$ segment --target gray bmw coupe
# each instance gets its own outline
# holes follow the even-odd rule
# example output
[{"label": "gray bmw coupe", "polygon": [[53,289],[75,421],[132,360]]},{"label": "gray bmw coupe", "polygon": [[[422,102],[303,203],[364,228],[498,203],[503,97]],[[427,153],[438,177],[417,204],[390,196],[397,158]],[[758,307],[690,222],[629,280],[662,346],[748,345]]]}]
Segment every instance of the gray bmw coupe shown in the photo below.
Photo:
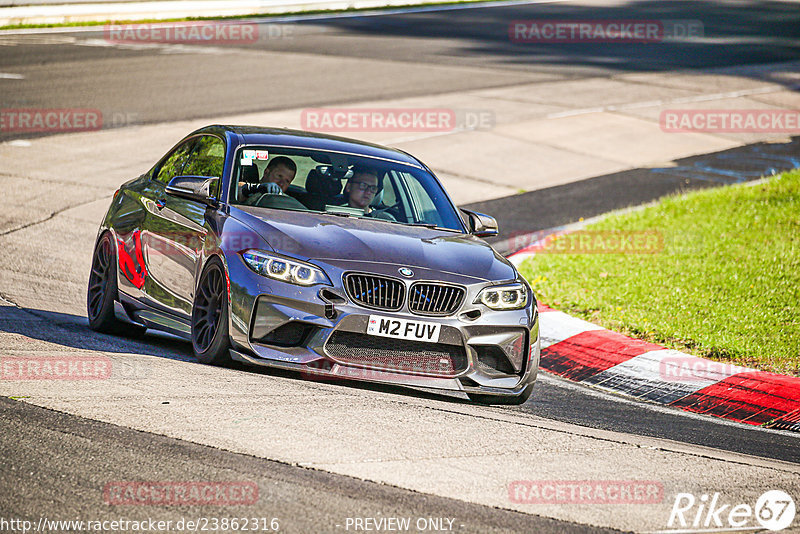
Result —
[{"label": "gray bmw coupe", "polygon": [[529,398],[538,371],[540,339],[535,296],[514,267],[480,238],[497,235],[497,223],[489,216],[456,208],[433,173],[422,162],[401,151],[358,141],[298,131],[239,126],[208,126],[186,136],[144,175],[124,184],[115,195],[97,235],[87,295],[89,325],[94,330],[111,333],[142,332],[149,327],[189,338],[198,361],[218,365],[230,360],[295,370],[312,377],[340,378],[464,392],[476,402],[518,404]]}]

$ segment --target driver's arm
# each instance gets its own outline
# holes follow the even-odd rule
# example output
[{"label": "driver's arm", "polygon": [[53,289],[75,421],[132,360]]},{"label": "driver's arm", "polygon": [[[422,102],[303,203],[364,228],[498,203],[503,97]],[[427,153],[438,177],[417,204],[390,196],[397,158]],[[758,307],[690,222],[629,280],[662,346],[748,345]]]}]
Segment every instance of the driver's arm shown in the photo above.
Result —
[{"label": "driver's arm", "polygon": [[283,192],[279,185],[273,182],[263,182],[256,184],[244,184],[242,187],[242,191],[243,195],[248,196],[256,192],[279,195],[283,194]]}]

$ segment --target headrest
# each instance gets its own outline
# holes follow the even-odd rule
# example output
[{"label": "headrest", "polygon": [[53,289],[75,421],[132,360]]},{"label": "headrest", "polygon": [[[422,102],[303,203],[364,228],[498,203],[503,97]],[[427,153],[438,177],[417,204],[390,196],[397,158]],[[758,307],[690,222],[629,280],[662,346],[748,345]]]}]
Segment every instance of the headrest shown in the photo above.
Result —
[{"label": "headrest", "polygon": [[310,170],[306,178],[305,187],[310,194],[328,198],[338,195],[342,189],[342,185],[341,180],[333,177],[327,174],[323,174],[324,166],[321,170],[319,166]]},{"label": "headrest", "polygon": [[259,171],[257,166],[254,164],[247,166],[241,166],[241,181],[251,184],[258,184],[260,181]]}]

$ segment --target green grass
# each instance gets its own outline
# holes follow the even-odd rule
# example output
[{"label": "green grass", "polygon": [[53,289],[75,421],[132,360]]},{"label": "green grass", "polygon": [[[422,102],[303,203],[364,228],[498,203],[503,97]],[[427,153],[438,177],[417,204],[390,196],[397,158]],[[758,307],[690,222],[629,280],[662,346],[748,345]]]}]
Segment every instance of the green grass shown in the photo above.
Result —
[{"label": "green grass", "polygon": [[114,20],[33,24],[24,24],[0,26],[0,30],[14,30],[21,29],[75,27],[101,26],[109,24],[146,24],[191,21],[208,21],[223,20],[227,21],[240,20],[244,21],[256,18],[283,17],[293,16],[347,13],[365,11],[377,11],[418,7],[442,6],[480,2],[488,0],[454,0],[450,1],[434,1],[422,4],[415,4],[371,7],[367,8],[361,8],[306,10],[302,10],[279,13],[269,13],[245,15],[194,17],[159,19]]},{"label": "green grass", "polygon": [[573,254],[557,253],[539,254],[523,264],[522,271],[543,303],[618,332],[708,358],[800,377],[800,169],[755,185],[739,185],[668,197],[642,210],[610,216],[586,229],[593,231],[653,231],[663,237],[663,250],[653,254]]}]

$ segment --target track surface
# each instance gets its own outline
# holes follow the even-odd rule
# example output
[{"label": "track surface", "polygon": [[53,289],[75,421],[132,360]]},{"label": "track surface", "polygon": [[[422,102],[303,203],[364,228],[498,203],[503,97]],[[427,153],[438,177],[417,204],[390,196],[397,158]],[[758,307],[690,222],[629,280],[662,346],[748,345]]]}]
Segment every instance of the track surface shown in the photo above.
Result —
[{"label": "track surface", "polygon": [[[657,72],[714,67],[726,67],[794,60],[800,58],[800,9],[796,2],[765,2],[602,1],[551,3],[385,16],[355,17],[276,24],[270,38],[245,46],[219,45],[202,54],[186,55],[142,44],[110,46],[101,31],[20,37],[8,36],[0,40],[10,47],[0,52],[0,72],[25,74],[26,80],[0,80],[0,107],[97,108],[109,113],[128,114],[138,122],[149,123],[259,111],[425,95],[472,89],[607,76],[624,72]],[[693,42],[667,42],[645,47],[637,43],[602,46],[595,44],[514,44],[507,38],[511,20],[557,19],[685,20],[702,22],[706,38]]]},{"label": "track surface", "polygon": [[[0,399],[0,415],[4,430],[0,438],[0,450],[7,461],[0,466],[0,484],[16,491],[7,493],[0,502],[0,517],[26,517],[36,522],[43,516],[51,520],[82,519],[96,521],[126,519],[140,521],[155,517],[162,521],[211,517],[261,517],[278,519],[282,532],[342,532],[348,518],[379,517],[454,518],[453,531],[494,533],[529,532],[555,533],[588,531],[585,526],[418,493],[315,470],[300,469],[282,463],[229,453],[212,448],[79,418],[5,399]],[[105,503],[102,489],[109,480],[170,480],[247,481],[259,485],[259,498],[257,505],[233,507],[203,506],[112,507]]]},{"label": "track surface", "polygon": [[[108,47],[97,32],[0,37],[0,72],[20,73],[25,79],[0,79],[0,108],[94,107],[141,124],[267,110],[427,95],[442,92],[601,77],[621,72],[644,72],[793,60],[800,58],[800,10],[796,3],[588,2],[339,19],[291,24],[290,38],[267,40],[251,47],[184,53],[174,47]],[[114,186],[153,159],[143,155],[137,167],[112,168],[110,174],[63,192],[75,175],[91,176],[91,167],[76,165],[67,176],[57,176],[49,159],[68,140],[58,139],[51,154],[43,138],[28,166],[31,175],[50,174],[58,194],[10,180],[7,192],[57,205],[47,215],[11,210],[0,231],[3,305],[0,323],[4,346],[12,354],[38,350],[130,355],[130,376],[112,383],[114,394],[105,395],[25,384],[2,384],[4,395],[33,395],[29,402],[92,414],[94,418],[202,442],[208,438],[180,425],[180,416],[160,411],[158,397],[203,405],[208,400],[188,392],[192,375],[222,388],[209,402],[245,406],[235,395],[239,388],[273,388],[290,405],[307,394],[334,420],[346,404],[338,397],[381,408],[376,416],[411,418],[426,412],[402,411],[395,406],[434,404],[437,410],[467,411],[468,419],[454,422],[457,426],[507,416],[554,426],[568,444],[584,433],[599,441],[605,430],[642,441],[638,448],[664,447],[667,439],[693,458],[719,456],[726,464],[709,463],[711,471],[749,464],[731,452],[800,464],[800,442],[795,435],[746,427],[629,401],[545,375],[538,383],[531,401],[522,407],[503,410],[471,407],[457,399],[374,386],[306,384],[295,376],[244,368],[214,370],[193,364],[189,344],[150,334],[143,341],[113,338],[88,332],[81,309],[91,239]],[[281,510],[288,531],[336,531],[334,517],[392,515],[457,517],[466,532],[580,530],[576,525],[393,488],[322,471],[313,471],[4,401],[0,405],[3,424],[1,484],[25,488],[17,495],[0,498],[0,515],[36,518],[46,512],[62,519],[101,509],[99,490],[107,480],[251,477],[274,499],[263,503],[258,515]],[[475,205],[501,215],[501,224],[511,232],[542,229],[651,199],[671,191],[720,183],[701,173],[665,177],[643,170],[601,177]],[[592,48],[582,45],[519,46],[507,42],[509,20],[541,18],[700,19],[713,39],[651,47],[620,45]],[[578,467],[563,472],[564,478],[593,477],[619,462],[611,446],[605,453],[566,444]],[[213,445],[228,450],[225,439],[258,435],[256,426],[269,424],[263,408],[253,406],[254,421],[197,421],[198,425],[220,424],[229,433]],[[786,472],[764,460],[763,486],[750,482],[755,495],[786,479]],[[760,150],[773,150],[784,167],[799,153],[795,142]],[[326,458],[303,464],[340,473],[354,472]],[[570,515],[590,524],[618,524],[589,511]],[[175,390],[161,393],[153,378],[175,376]],[[170,425],[136,417],[138,408],[160,414]],[[91,158],[91,147],[74,147],[76,160]],[[608,454],[610,464],[599,466],[590,461],[594,453]],[[383,479],[377,462],[375,471],[358,478]],[[482,468],[464,470],[464,480],[472,480]],[[378,438],[365,429],[363,437],[367,444]],[[0,132],[0,140],[27,136]],[[676,468],[701,465],[685,459]],[[165,519],[180,511],[158,510]],[[220,510],[190,510],[220,516]],[[637,526],[635,517],[619,524]],[[439,428],[444,436],[455,428]]]}]

